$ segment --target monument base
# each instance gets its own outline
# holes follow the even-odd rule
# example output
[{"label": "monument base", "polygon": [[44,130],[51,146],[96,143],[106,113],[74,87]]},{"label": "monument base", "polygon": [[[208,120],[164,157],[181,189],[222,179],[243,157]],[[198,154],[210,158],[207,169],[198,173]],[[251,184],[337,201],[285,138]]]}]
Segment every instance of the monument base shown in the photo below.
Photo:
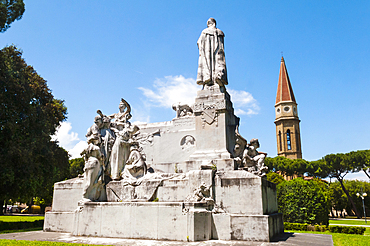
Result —
[{"label": "monument base", "polygon": [[199,241],[211,239],[211,212],[207,210],[207,203],[155,202],[123,202],[119,203],[101,202],[89,202],[81,205],[80,209],[75,212],[72,235],[111,237],[142,239],[169,240],[188,241]]},{"label": "monument base", "polygon": [[[283,223],[282,214],[277,213],[276,190],[275,185],[256,175],[240,170],[236,171],[218,172],[211,170],[195,170],[182,174],[159,174],[141,182],[137,185],[128,185],[126,180],[112,181],[107,186],[107,194],[108,202],[78,202],[76,194],[80,193],[82,199],[81,179],[72,179],[55,184],[55,193],[52,212],[47,212],[45,216],[44,231],[70,232],[74,235],[143,239],[190,241],[198,241],[214,239],[225,240],[260,241],[269,241],[275,236],[283,232]],[[202,184],[212,189],[208,200],[197,202],[186,202],[195,192]],[[68,203],[66,199],[70,192],[71,199]]]},{"label": "monument base", "polygon": [[283,233],[282,218],[282,214],[262,215],[243,215],[223,213],[212,213],[206,203],[159,202],[88,202],[81,205],[79,209],[72,213],[46,212],[44,231],[48,231],[69,232],[76,236],[90,236],[124,238],[141,239],[186,241],[223,240],[262,241],[269,241],[276,235]]},{"label": "monument base", "polygon": [[44,223],[44,227],[43,230],[47,232],[69,232],[69,233],[73,231],[74,212],[55,212],[51,211],[45,213]]}]

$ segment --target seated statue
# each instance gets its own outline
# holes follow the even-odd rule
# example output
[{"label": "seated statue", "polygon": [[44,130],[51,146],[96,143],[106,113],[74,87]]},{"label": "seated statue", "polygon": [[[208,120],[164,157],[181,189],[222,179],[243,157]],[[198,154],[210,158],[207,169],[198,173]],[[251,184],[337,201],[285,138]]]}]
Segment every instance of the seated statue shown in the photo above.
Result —
[{"label": "seated statue", "polygon": [[133,177],[137,179],[143,177],[147,172],[147,167],[144,158],[140,152],[138,146],[136,145],[132,145],[134,146],[131,146],[130,154],[126,162],[126,165],[122,175],[125,178],[129,178]]},{"label": "seated statue", "polygon": [[212,198],[211,197],[211,191],[212,185],[207,186],[205,183],[202,183],[199,188],[195,189],[192,195],[191,193],[186,199],[187,202],[206,202],[210,204],[213,204],[214,202]]},{"label": "seated statue", "polygon": [[243,153],[243,157],[242,161],[243,161],[244,170],[246,170],[255,174],[260,175],[265,175],[263,174],[267,171],[267,167],[264,164],[264,160],[267,155],[267,154],[262,152],[258,152],[256,149],[260,147],[258,139],[251,139],[249,144],[246,147]]},{"label": "seated statue", "polygon": [[176,118],[179,118],[189,116],[193,116],[193,110],[190,106],[186,104],[182,104],[178,103],[179,104],[175,104],[171,107],[176,111]]}]

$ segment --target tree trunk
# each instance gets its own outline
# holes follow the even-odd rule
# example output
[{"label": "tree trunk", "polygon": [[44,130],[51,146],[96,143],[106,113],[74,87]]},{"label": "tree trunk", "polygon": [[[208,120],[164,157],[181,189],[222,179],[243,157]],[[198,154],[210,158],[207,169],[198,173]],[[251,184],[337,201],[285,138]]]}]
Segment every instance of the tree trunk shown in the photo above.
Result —
[{"label": "tree trunk", "polygon": [[352,206],[354,211],[357,218],[360,218],[359,214],[353,200],[344,186],[343,181],[343,179],[339,178],[336,179],[340,182],[342,188],[346,195]]},{"label": "tree trunk", "polygon": [[334,215],[334,211],[332,207],[331,208],[331,213],[333,218],[337,216]]},{"label": "tree trunk", "polygon": [[[5,200],[1,200],[0,201],[2,201],[1,204],[1,206],[0,215],[4,215],[4,211],[3,207]],[[5,207],[5,212],[6,210],[6,205]]]},{"label": "tree trunk", "polygon": [[363,169],[362,169],[365,174],[366,174],[369,179],[370,179],[370,175],[366,172],[368,171],[366,171]]}]

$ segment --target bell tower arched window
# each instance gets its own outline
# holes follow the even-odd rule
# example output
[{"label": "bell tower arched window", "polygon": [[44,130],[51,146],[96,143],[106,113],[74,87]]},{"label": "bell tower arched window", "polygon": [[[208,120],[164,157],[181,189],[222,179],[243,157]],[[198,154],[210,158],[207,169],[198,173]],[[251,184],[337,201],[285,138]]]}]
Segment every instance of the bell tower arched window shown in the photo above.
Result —
[{"label": "bell tower arched window", "polygon": [[286,140],[287,138],[287,149],[290,150],[291,150],[291,138],[290,133],[291,133],[289,129],[288,129],[286,134],[287,136]]},{"label": "bell tower arched window", "polygon": [[280,130],[278,135],[279,141],[279,148],[281,152],[282,150],[282,145],[281,136],[281,132]]}]

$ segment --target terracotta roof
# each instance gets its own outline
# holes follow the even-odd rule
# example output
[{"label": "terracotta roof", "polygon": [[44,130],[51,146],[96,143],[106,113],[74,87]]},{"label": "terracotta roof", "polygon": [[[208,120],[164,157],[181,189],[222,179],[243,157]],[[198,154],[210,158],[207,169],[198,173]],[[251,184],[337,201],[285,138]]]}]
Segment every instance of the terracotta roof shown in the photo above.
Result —
[{"label": "terracotta roof", "polygon": [[291,101],[296,102],[295,99],[293,91],[288,74],[285,63],[284,59],[282,56],[281,61],[279,77],[277,93],[276,100],[276,104],[283,101]]}]

